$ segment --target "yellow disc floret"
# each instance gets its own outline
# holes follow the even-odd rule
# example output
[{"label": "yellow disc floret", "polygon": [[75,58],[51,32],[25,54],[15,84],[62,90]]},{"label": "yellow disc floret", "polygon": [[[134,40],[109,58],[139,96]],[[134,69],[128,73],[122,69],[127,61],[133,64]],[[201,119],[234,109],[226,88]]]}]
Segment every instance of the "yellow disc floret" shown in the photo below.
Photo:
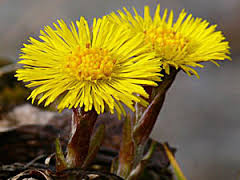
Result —
[{"label": "yellow disc floret", "polygon": [[166,29],[162,27],[157,27],[159,28],[151,28],[145,31],[145,39],[146,43],[151,43],[152,47],[152,51],[153,50],[158,53],[159,56],[163,57],[163,59],[167,60],[171,60],[176,54],[177,53],[181,53],[181,54],[185,53],[189,51],[188,44],[189,46],[189,40],[182,35],[178,32],[176,32],[172,29]]},{"label": "yellow disc floret", "polygon": [[112,56],[108,50],[105,50],[101,48],[82,48],[78,46],[75,50],[71,52],[71,54],[66,57],[66,61],[65,68],[67,72],[74,76],[79,80],[91,80],[110,79],[111,77],[112,71],[114,66],[116,62],[116,59],[112,57]]},{"label": "yellow disc floret", "polygon": [[29,97],[33,102],[38,101],[39,104],[44,102],[45,107],[56,101],[57,107],[60,111],[66,108],[82,108],[86,112],[94,109],[98,114],[104,113],[106,110],[112,113],[117,112],[119,119],[122,115],[126,115],[124,105],[134,111],[134,106],[136,102],[144,106],[149,104],[143,97],[147,99],[149,96],[142,85],[151,86],[157,86],[156,81],[160,81],[160,63],[153,53],[146,52],[144,44],[144,33],[138,33],[133,35],[123,26],[110,22],[108,17],[104,16],[103,18],[94,18],[91,29],[88,24],[84,17],[68,25],[63,20],[59,20],[51,26],[46,26],[40,33],[39,39],[29,38],[28,42],[21,50],[20,61],[19,63],[23,64],[23,68],[17,70],[16,78],[27,83],[27,87],[34,89]]},{"label": "yellow disc floret", "polygon": [[172,10],[168,14],[168,9],[166,9],[160,14],[160,4],[157,5],[155,13],[153,17],[151,15],[149,6],[144,6],[144,16],[142,17],[134,7],[133,9],[134,15],[124,7],[123,10],[118,10],[118,13],[111,13],[109,16],[111,21],[120,25],[124,24],[126,28],[131,30],[132,34],[141,33],[145,35],[145,44],[149,44],[148,48],[149,52],[153,52],[162,64],[162,66],[166,74],[170,74],[170,67],[174,67],[176,69],[182,69],[189,75],[195,74],[198,78],[199,76],[195,69],[197,67],[204,68],[202,62],[212,62],[218,65],[217,61],[226,59],[231,60],[229,43],[224,36],[221,31],[216,31],[216,25],[212,25],[207,21],[200,18],[194,18],[191,14],[187,14],[183,9],[174,22],[174,14]]}]

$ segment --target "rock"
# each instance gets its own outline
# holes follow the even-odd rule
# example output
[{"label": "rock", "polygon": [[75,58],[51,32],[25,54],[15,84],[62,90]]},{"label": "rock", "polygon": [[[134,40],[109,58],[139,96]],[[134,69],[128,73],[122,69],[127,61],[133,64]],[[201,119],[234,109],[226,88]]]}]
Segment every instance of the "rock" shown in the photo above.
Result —
[{"label": "rock", "polygon": [[44,125],[48,123],[53,117],[57,115],[57,112],[42,111],[42,110],[29,104],[21,104],[23,105],[16,106],[13,110],[9,112],[4,115],[2,115],[2,119],[0,121],[0,131],[4,131],[10,128],[13,128],[21,125],[34,124]]}]

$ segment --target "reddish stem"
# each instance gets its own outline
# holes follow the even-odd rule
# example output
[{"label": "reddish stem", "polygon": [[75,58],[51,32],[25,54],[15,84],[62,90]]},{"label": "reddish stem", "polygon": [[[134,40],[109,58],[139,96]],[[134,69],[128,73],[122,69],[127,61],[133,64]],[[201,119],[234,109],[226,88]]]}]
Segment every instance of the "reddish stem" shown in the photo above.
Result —
[{"label": "reddish stem", "polygon": [[171,86],[177,74],[178,70],[174,69],[173,68],[170,74],[170,75],[165,76],[165,79],[162,81],[157,89],[153,89],[157,91],[156,96],[155,96],[150,104],[143,114],[134,128],[134,132],[133,133],[134,139],[137,145],[144,144],[149,137],[150,134],[154,126],[158,116],[160,112],[165,99],[166,94],[168,90]]},{"label": "reddish stem", "polygon": [[68,166],[71,168],[74,168],[81,167],[84,162],[85,158],[87,157],[89,148],[90,140],[95,123],[97,118],[97,114],[95,110],[90,110],[92,111],[84,112],[83,110],[79,110],[75,108],[73,110],[72,125],[71,134],[69,142],[67,148],[67,158],[66,158]]}]

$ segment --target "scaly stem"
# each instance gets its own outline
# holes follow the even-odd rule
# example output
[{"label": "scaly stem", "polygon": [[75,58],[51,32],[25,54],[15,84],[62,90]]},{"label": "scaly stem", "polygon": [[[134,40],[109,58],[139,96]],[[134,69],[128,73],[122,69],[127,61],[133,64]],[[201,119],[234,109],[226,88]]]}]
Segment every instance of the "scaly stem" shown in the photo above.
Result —
[{"label": "scaly stem", "polygon": [[[133,124],[134,127],[136,123],[137,124],[139,120],[143,114],[144,112],[144,111],[148,108],[143,106],[139,103],[136,103],[135,106],[135,118]],[[153,87],[151,86],[145,86],[144,88],[147,93],[149,94],[149,98],[147,99],[143,98],[150,103],[152,101],[153,95]]]},{"label": "scaly stem", "polygon": [[139,162],[135,169],[132,170],[130,175],[128,176],[127,180],[137,180],[138,178],[144,170],[144,169],[146,166],[148,162],[152,156],[156,148],[157,144],[157,142],[156,141],[152,141],[151,145],[150,146],[148,151],[140,161],[140,164]]},{"label": "scaly stem", "polygon": [[87,111],[89,112],[84,112],[83,110],[73,109],[72,123],[71,128],[71,134],[70,139],[68,143],[67,150],[67,155],[66,159],[68,167],[71,168],[80,168],[83,164],[86,157],[87,157],[89,148],[90,140],[95,123],[97,118],[97,114],[95,110]]},{"label": "scaly stem", "polygon": [[122,140],[119,154],[118,161],[115,161],[112,167],[115,167],[113,172],[117,172],[117,176],[118,175],[125,179],[136,179],[140,175],[144,168],[146,163],[148,158],[149,159],[155,148],[154,142],[151,147],[148,155],[144,157],[144,149],[151,132],[155,124],[164,102],[166,94],[168,90],[171,86],[178,72],[179,71],[173,68],[172,67],[170,75],[165,76],[163,81],[159,85],[159,86],[155,88],[151,87],[145,87],[145,89],[150,95],[149,101],[150,105],[146,108],[136,103],[136,113],[134,118],[126,117],[123,128]]},{"label": "scaly stem", "polygon": [[119,155],[118,166],[117,175],[125,179],[127,178],[131,171],[133,167],[134,163],[135,149],[135,145],[132,136],[132,123],[130,117],[128,117],[130,116],[126,117],[123,127],[122,135],[122,139],[120,147]]},{"label": "scaly stem", "polygon": [[168,90],[171,86],[177,74],[178,70],[172,69],[170,75],[166,75],[164,80],[162,81],[158,87],[153,89],[153,92],[156,94],[148,107],[144,112],[141,117],[136,124],[134,128],[133,136],[136,143],[136,145],[143,144],[141,145],[145,144],[156,122],[158,116],[162,108],[165,98],[166,94]]},{"label": "scaly stem", "polygon": [[[143,152],[148,139],[156,122],[158,116],[162,108],[165,98],[166,94],[168,90],[171,86],[178,72],[178,70],[172,68],[171,71],[170,75],[165,75],[164,79],[159,85],[157,88],[153,88],[151,92],[150,100],[150,105],[145,109],[143,108],[138,110],[142,110],[142,112],[137,113],[142,114],[140,118],[136,120],[136,122],[134,125],[133,132],[132,132],[135,145],[135,152],[134,163],[134,167],[139,169],[133,169],[132,173],[131,171],[131,176],[137,177],[139,175],[133,174],[136,173],[140,174],[139,170],[141,172],[143,168],[142,164],[140,167],[143,157]],[[140,169],[138,168],[141,167]]]}]

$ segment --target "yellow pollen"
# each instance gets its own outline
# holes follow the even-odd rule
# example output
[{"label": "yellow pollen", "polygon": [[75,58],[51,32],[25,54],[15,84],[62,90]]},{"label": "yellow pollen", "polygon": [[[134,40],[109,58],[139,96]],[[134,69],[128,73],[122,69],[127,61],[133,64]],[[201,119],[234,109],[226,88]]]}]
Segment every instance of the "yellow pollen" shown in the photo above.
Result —
[{"label": "yellow pollen", "polygon": [[167,55],[173,54],[176,52],[180,52],[187,51],[188,49],[189,40],[183,36],[178,32],[173,31],[172,29],[168,29],[160,27],[158,28],[152,28],[144,32],[145,34],[145,42],[147,43],[151,43],[152,45],[152,49],[158,53],[160,55],[168,59],[165,55],[169,56]]},{"label": "yellow pollen", "polygon": [[116,59],[112,57],[108,50],[105,50],[101,48],[87,48],[89,47],[83,48],[77,47],[74,51],[70,52],[72,53],[66,57],[66,63],[64,67],[67,71],[69,73],[74,76],[79,80],[92,80],[109,79],[111,76],[113,68],[116,62]]}]

